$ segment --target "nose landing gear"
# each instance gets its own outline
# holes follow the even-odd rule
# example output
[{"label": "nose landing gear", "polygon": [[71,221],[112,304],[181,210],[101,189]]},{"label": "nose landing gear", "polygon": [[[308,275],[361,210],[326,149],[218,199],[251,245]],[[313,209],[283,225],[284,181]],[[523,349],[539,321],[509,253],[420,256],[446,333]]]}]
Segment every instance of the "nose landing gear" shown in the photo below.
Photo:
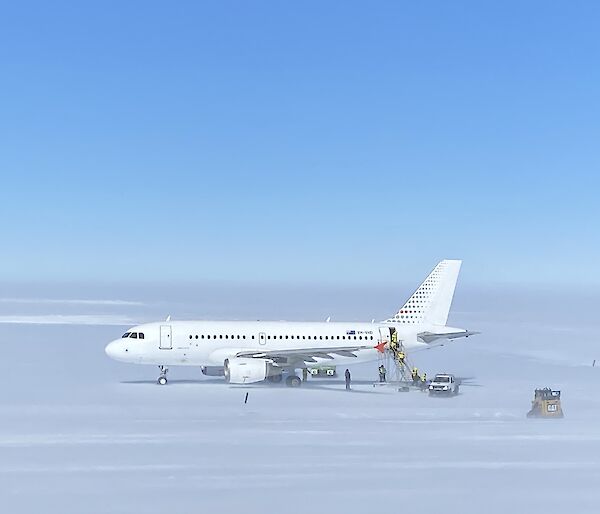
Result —
[{"label": "nose landing gear", "polygon": [[160,385],[166,385],[168,382],[166,375],[168,371],[168,367],[167,369],[166,367],[161,365],[160,367],[159,365],[160,374],[157,380],[157,384]]}]

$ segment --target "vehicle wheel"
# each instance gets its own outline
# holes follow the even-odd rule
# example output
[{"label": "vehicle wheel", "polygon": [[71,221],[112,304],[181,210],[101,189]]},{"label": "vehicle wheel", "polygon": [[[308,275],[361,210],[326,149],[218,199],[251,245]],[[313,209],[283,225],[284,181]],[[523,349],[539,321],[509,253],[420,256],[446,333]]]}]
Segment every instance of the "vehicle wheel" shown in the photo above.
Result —
[{"label": "vehicle wheel", "polygon": [[158,379],[157,383],[160,385],[166,385],[167,383],[168,382],[166,377],[164,376],[160,376]]},{"label": "vehicle wheel", "polygon": [[282,374],[276,374],[278,375],[273,375],[268,377],[268,381],[272,383],[279,383],[281,382],[283,378]]},{"label": "vehicle wheel", "polygon": [[293,375],[294,376],[288,376],[286,379],[286,385],[289,387],[300,387],[301,383],[301,379],[297,376]]}]

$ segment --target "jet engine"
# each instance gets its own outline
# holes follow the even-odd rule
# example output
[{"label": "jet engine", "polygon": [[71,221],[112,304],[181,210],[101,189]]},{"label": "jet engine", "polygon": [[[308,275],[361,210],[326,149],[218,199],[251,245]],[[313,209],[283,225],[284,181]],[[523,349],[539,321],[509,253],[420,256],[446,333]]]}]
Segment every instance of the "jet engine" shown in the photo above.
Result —
[{"label": "jet engine", "polygon": [[252,383],[262,381],[273,374],[271,361],[266,359],[252,358],[235,357],[224,360],[224,370],[225,380],[230,383],[237,384]]},{"label": "jet engine", "polygon": [[204,375],[209,376],[224,376],[224,368],[221,366],[201,366],[201,370]]}]

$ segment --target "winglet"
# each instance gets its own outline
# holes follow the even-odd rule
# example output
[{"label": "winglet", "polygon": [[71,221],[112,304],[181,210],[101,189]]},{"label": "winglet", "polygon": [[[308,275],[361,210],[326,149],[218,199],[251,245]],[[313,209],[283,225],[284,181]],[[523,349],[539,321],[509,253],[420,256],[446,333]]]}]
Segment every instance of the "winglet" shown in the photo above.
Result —
[{"label": "winglet", "polygon": [[373,347],[376,349],[381,353],[384,353],[385,348],[386,344],[385,342],[382,342]]},{"label": "winglet", "polygon": [[171,320],[171,315],[168,315],[166,319],[166,322],[170,322]]}]

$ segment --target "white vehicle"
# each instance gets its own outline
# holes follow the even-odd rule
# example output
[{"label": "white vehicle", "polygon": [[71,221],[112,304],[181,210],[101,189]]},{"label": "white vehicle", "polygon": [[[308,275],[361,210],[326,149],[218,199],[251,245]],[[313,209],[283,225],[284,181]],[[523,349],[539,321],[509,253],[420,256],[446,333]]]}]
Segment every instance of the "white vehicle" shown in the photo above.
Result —
[{"label": "white vehicle", "polygon": [[380,353],[385,351],[391,341],[400,341],[406,351],[428,348],[456,338],[467,337],[474,333],[461,328],[447,327],[446,323],[461,264],[459,260],[445,260],[440,262],[416,291],[395,315],[378,323],[335,322],[203,321],[167,321],[144,324],[130,328],[121,338],[109,343],[104,351],[114,360],[137,364],[158,365],[160,370],[158,384],[167,384],[166,374],[169,366],[200,366],[205,374],[225,376],[226,382],[240,384],[269,380],[275,382],[282,381],[285,372],[287,386],[298,386],[302,383],[295,371],[313,365],[337,366],[377,360]]},{"label": "white vehicle", "polygon": [[454,376],[450,374],[437,374],[434,378],[429,385],[429,395],[432,396],[438,395],[453,396],[457,395],[459,392],[459,386],[458,382]]}]

